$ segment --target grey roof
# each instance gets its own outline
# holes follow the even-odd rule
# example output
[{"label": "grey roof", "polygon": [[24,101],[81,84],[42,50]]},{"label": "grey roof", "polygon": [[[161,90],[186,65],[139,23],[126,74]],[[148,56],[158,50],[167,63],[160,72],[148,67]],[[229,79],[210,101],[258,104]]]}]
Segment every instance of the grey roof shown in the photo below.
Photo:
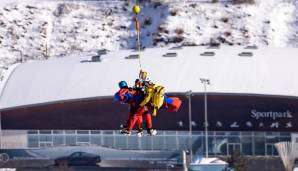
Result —
[{"label": "grey roof", "polygon": [[[224,47],[218,48],[196,47],[184,47],[175,49],[163,48],[147,49],[141,53],[141,60],[143,69],[149,72],[149,76],[152,81],[166,87],[167,92],[184,92],[191,90],[194,92],[203,92],[203,86],[200,82],[200,78],[209,78],[211,82],[207,89],[208,92],[257,94],[274,95],[298,96],[298,79],[297,75],[298,53],[298,49],[292,48],[280,48],[260,47],[256,49],[246,49],[243,47]],[[60,58],[54,58],[44,61],[33,61],[16,66],[11,73],[6,75],[7,80],[2,83],[0,98],[0,109],[28,105],[65,100],[96,97],[113,95],[118,89],[117,85],[119,81],[126,80],[131,86],[137,77],[139,69],[138,60],[129,55],[137,54],[137,52],[129,50],[124,50],[116,52],[111,52],[101,57],[102,62],[91,62],[92,56],[85,55]]]}]

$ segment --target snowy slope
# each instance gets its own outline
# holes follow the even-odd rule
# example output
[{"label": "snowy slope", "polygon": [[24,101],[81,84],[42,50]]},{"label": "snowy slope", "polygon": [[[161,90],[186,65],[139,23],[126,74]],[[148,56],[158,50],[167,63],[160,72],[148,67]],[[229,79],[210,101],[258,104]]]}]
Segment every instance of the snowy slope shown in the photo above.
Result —
[{"label": "snowy slope", "polygon": [[[91,53],[102,48],[113,50],[135,48],[135,36],[133,16],[130,10],[133,4],[123,1],[116,2],[112,1],[97,2],[79,1],[41,1],[37,3],[32,0],[23,1],[15,0],[10,0],[0,3],[0,79],[7,67],[22,60],[41,59],[56,56],[64,56],[70,54]],[[257,0],[255,5],[223,3],[186,2],[160,3],[142,3],[142,12],[140,17],[142,45],[146,47],[159,47],[177,45],[206,45],[211,43],[218,43],[232,45],[252,45],[280,47],[298,47],[298,0]]]}]

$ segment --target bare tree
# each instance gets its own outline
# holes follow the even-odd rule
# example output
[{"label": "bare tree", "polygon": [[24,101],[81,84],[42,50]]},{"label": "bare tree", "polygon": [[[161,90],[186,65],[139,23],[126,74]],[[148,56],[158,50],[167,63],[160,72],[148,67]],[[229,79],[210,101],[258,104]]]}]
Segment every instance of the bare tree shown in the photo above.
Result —
[{"label": "bare tree", "polygon": [[276,143],[275,146],[282,161],[286,170],[287,171],[292,171],[294,167],[294,164],[296,156],[296,152],[298,145],[297,143],[289,142],[278,142],[280,143]]},{"label": "bare tree", "polygon": [[244,157],[241,153],[239,149],[235,150],[234,150],[232,154],[228,159],[229,166],[235,169],[235,171],[247,171],[246,165],[246,161]]}]

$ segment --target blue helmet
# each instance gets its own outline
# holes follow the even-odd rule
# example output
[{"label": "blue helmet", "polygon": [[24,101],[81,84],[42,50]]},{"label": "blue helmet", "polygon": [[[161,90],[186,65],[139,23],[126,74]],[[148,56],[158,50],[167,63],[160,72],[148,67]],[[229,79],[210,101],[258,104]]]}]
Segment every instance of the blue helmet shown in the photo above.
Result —
[{"label": "blue helmet", "polygon": [[119,85],[119,88],[127,88],[128,86],[126,81],[120,81],[118,85]]}]

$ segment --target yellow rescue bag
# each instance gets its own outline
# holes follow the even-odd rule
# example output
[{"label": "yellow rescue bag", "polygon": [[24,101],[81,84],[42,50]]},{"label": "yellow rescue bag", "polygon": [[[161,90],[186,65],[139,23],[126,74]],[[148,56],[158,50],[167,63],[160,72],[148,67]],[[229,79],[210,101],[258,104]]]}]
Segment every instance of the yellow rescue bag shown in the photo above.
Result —
[{"label": "yellow rescue bag", "polygon": [[153,111],[152,116],[156,116],[157,111],[160,109],[164,102],[164,100],[165,88],[162,86],[157,86],[156,88],[155,86],[154,93],[152,96],[151,100],[151,104],[153,107]]},{"label": "yellow rescue bag", "polygon": [[160,109],[164,102],[165,87],[161,86],[152,85],[152,86],[146,88],[145,92],[145,96],[144,99],[140,104],[140,106],[144,106],[148,104],[149,103],[153,108],[152,116],[156,116],[158,109]]},{"label": "yellow rescue bag", "polygon": [[165,88],[162,86],[158,86],[154,89],[154,93],[152,97],[152,102],[151,102],[153,106],[158,108],[159,109],[163,104],[164,100]]}]

